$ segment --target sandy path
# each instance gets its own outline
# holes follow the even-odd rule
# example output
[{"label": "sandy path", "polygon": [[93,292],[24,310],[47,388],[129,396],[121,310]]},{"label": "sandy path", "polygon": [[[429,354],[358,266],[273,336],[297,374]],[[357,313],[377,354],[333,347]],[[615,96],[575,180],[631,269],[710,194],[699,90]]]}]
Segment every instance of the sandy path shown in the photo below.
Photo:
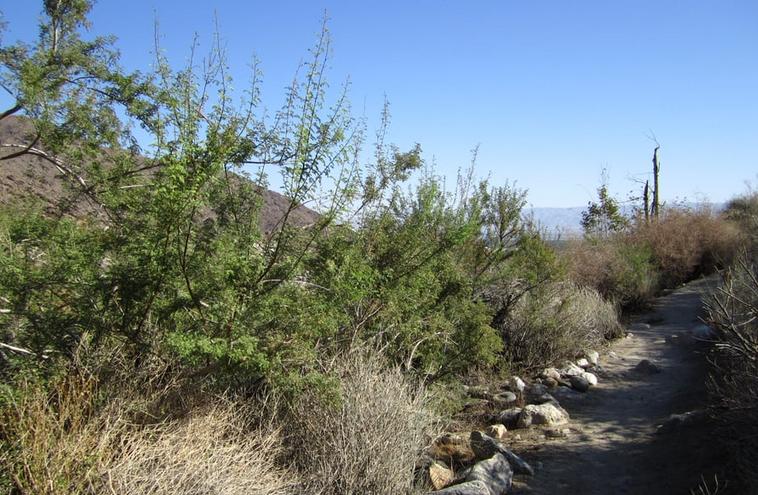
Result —
[{"label": "sandy path", "polygon": [[[714,279],[705,279],[690,284],[658,300],[653,311],[635,318],[636,323],[649,323],[651,328],[641,329],[632,325],[633,337],[620,340],[601,356],[598,386],[584,395],[564,388],[555,396],[571,415],[570,434],[564,439],[537,441],[538,430],[525,435],[522,441],[513,443],[513,447],[537,467],[537,475],[518,488],[516,493],[561,494],[687,494],[698,485],[701,475],[712,478],[711,468],[718,455],[711,446],[711,426],[707,420],[663,435],[656,435],[656,427],[673,414],[704,408],[706,399],[705,386],[707,371],[705,356],[706,344],[686,339],[674,344],[665,342],[666,335],[686,334],[699,323],[698,318],[701,314],[701,294]],[[643,375],[633,369],[642,359],[647,359],[664,369],[660,374]]]}]

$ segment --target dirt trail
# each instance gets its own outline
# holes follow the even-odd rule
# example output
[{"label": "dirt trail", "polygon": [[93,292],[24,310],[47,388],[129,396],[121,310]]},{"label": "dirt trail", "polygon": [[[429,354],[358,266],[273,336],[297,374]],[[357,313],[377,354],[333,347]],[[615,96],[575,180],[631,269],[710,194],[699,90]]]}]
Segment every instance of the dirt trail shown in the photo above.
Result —
[{"label": "dirt trail", "polygon": [[[564,388],[556,397],[571,416],[570,432],[567,438],[553,440],[537,439],[538,431],[532,431],[512,446],[537,468],[537,475],[516,489],[519,494],[687,494],[698,485],[701,475],[711,479],[718,455],[710,438],[712,430],[708,420],[664,434],[656,434],[656,428],[672,414],[701,409],[705,406],[707,369],[705,357],[706,344],[685,337],[674,343],[667,342],[665,337],[679,334],[686,337],[697,324],[702,311],[701,294],[714,280],[704,278],[657,300],[653,312],[638,316],[630,326],[633,336],[617,342],[601,356],[598,386],[583,394]],[[645,358],[662,367],[662,373],[645,375],[633,368]],[[640,323],[648,323],[650,328],[640,328]]]}]

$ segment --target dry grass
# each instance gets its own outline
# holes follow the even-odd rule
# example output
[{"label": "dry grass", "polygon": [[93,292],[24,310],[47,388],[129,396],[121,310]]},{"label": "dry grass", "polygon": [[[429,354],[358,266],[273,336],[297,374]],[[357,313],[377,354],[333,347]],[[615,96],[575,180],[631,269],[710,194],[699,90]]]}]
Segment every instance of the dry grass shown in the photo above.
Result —
[{"label": "dry grass", "polygon": [[294,460],[305,478],[301,493],[347,495],[368,494],[381,495],[409,493],[414,486],[414,466],[419,452],[437,426],[435,420],[428,411],[426,394],[423,388],[413,383],[396,367],[388,367],[380,353],[361,350],[343,355],[332,367],[331,371],[339,376],[341,384],[341,398],[337,404],[315,394],[306,394],[290,409],[288,430],[293,433],[288,440]]},{"label": "dry grass", "polygon": [[95,403],[97,388],[95,379],[84,374],[72,373],[56,379],[46,388],[35,382],[27,381],[21,383],[15,392],[4,394],[0,423],[0,435],[4,448],[0,461],[12,484],[19,493],[54,495],[93,493],[93,480],[97,480],[98,468],[110,457],[112,444],[121,433],[123,425],[116,410],[112,409],[106,412],[97,412]]},{"label": "dry grass", "polygon": [[[20,381],[14,389],[6,388],[0,406],[0,464],[7,477],[5,489],[10,493],[53,495],[85,494],[90,495],[138,494],[169,495],[221,495],[254,494],[268,495],[292,493],[298,481],[293,474],[277,464],[282,443],[277,429],[251,413],[252,409],[245,402],[206,397],[202,406],[196,400],[187,415],[188,403],[174,400],[172,390],[139,378],[128,381],[126,375],[109,377],[107,388],[98,381],[105,373],[95,374],[80,366],[72,366],[47,384],[39,380]],[[154,389],[141,389],[143,385],[154,386]]]},{"label": "dry grass", "polygon": [[275,495],[291,493],[297,484],[296,476],[275,463],[282,447],[279,431],[273,428],[250,427],[255,423],[247,406],[237,402],[221,402],[193,412],[190,416],[181,420],[139,429],[124,437],[120,445],[121,453],[111,461],[104,475],[104,483],[113,494],[155,495]]},{"label": "dry grass", "polygon": [[579,287],[570,283],[554,283],[543,289],[528,294],[517,304],[501,330],[504,338],[506,358],[517,368],[536,369],[550,363],[573,358],[583,350],[600,346],[605,340],[619,336],[621,331],[616,307],[592,289]]}]

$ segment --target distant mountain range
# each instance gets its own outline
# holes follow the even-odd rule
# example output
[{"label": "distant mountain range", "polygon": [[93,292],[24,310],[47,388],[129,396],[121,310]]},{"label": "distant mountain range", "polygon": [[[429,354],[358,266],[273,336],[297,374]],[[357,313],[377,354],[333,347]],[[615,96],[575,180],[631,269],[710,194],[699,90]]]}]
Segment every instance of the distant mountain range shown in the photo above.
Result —
[{"label": "distant mountain range", "polygon": [[[578,206],[576,207],[528,207],[523,210],[524,215],[533,220],[542,230],[546,231],[548,235],[560,235],[566,237],[572,237],[582,235],[582,229],[581,224],[582,212],[586,211],[587,206]],[[633,215],[633,209],[632,205],[622,205],[621,208],[623,213],[628,216]],[[701,204],[692,202],[685,202],[680,205],[685,208],[695,208],[701,206]],[[723,209],[725,205],[724,203],[717,203],[709,205],[715,210],[719,211]]]}]

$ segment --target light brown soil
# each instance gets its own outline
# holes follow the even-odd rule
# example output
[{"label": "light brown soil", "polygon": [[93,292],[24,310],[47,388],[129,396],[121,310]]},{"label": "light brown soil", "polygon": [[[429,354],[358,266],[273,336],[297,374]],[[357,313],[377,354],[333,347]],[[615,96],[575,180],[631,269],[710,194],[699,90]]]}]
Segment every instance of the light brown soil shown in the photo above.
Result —
[{"label": "light brown soil", "polygon": [[[713,439],[711,420],[706,419],[666,434],[656,434],[656,428],[672,414],[702,409],[706,406],[707,344],[686,338],[677,343],[667,343],[665,337],[676,334],[687,335],[698,323],[702,308],[701,295],[715,280],[703,278],[658,300],[653,311],[635,318],[635,322],[650,322],[650,329],[632,330],[634,337],[622,339],[601,355],[598,386],[583,394],[564,388],[555,396],[571,416],[569,437],[554,440],[545,438],[542,430],[514,431],[510,435],[520,434],[523,439],[512,441],[511,446],[533,464],[537,472],[535,477],[517,485],[516,492],[534,494],[688,494],[697,487],[703,476],[713,488],[713,477],[720,455]],[[647,359],[664,369],[660,374],[643,375],[633,369],[643,359]]]}]

